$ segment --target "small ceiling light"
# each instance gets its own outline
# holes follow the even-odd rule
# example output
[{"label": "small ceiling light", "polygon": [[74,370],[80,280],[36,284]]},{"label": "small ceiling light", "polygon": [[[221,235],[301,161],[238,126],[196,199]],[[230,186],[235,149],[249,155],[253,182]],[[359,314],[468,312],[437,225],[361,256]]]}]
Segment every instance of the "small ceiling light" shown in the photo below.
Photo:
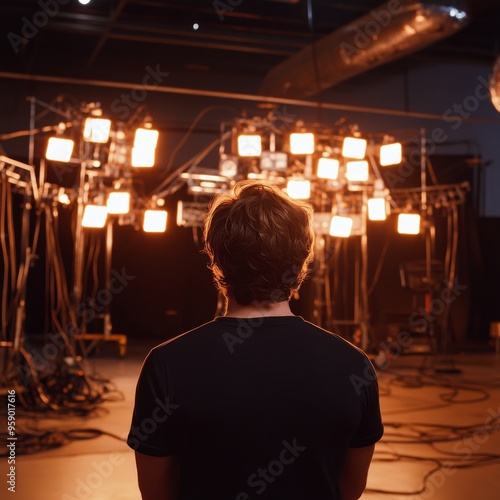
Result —
[{"label": "small ceiling light", "polygon": [[80,4],[85,5],[89,4],[91,0],[78,0]]},{"label": "small ceiling light", "polygon": [[351,137],[346,137],[343,142],[342,152],[342,156],[346,158],[361,159],[365,157],[367,145],[367,140],[363,139]]},{"label": "small ceiling light", "polygon": [[305,180],[297,179],[299,180],[290,179],[287,184],[287,192],[289,197],[295,199],[309,199],[311,191],[311,185],[309,180]]},{"label": "small ceiling light", "polygon": [[116,191],[109,194],[107,201],[107,208],[109,214],[127,214],[130,209],[130,193],[125,191]]},{"label": "small ceiling light", "polygon": [[243,157],[247,157],[260,156],[262,151],[261,139],[261,135],[251,134],[243,134],[238,136],[238,155]]},{"label": "small ceiling light", "polygon": [[323,157],[318,160],[317,171],[317,178],[336,180],[338,176],[339,168],[339,161],[336,159]]},{"label": "small ceiling light", "polygon": [[58,202],[64,205],[69,205],[71,202],[69,197],[65,191],[66,190],[62,187],[60,187],[58,192],[57,199]]},{"label": "small ceiling light", "polygon": [[411,235],[419,234],[420,230],[420,214],[415,214],[401,213],[398,217],[398,233],[401,234],[413,234]]},{"label": "small ceiling light", "polygon": [[315,149],[315,138],[313,133],[291,133],[290,136],[290,153],[298,155],[306,155],[314,153]]},{"label": "small ceiling light", "polygon": [[353,224],[353,220],[350,217],[334,216],[331,221],[330,228],[330,235],[337,237],[350,237],[352,228]]},{"label": "small ceiling light", "polygon": [[394,143],[380,146],[380,166],[396,165],[401,163],[402,157],[402,147],[401,143]]},{"label": "small ceiling light", "polygon": [[84,140],[88,142],[99,143],[106,143],[109,138],[111,126],[111,122],[109,119],[97,118],[87,118],[85,121],[83,136]]},{"label": "small ceiling light", "polygon": [[82,226],[88,228],[101,228],[105,225],[108,212],[106,206],[96,205],[87,205],[84,210],[82,222]]},{"label": "small ceiling light", "polygon": [[154,166],[155,160],[155,152],[159,134],[158,130],[143,128],[138,128],[135,133],[134,144],[132,151],[132,167],[140,167],[149,168]]},{"label": "small ceiling light", "polygon": [[144,212],[143,229],[146,232],[161,233],[165,232],[166,228],[167,220],[167,211],[163,210],[147,210]]},{"label": "small ceiling light", "polygon": [[51,137],[48,141],[46,153],[45,158],[49,160],[63,162],[68,162],[70,161],[74,145],[74,141],[69,139],[65,139],[57,137]]},{"label": "small ceiling light", "polygon": [[376,221],[382,221],[387,219],[387,213],[386,208],[387,204],[385,198],[372,198],[368,200],[368,216],[369,220]]},{"label": "small ceiling light", "polygon": [[193,31],[194,29],[195,31],[199,29],[199,27],[200,27],[198,23],[194,23],[192,27],[193,27]]},{"label": "small ceiling light", "polygon": [[346,167],[346,177],[348,181],[355,181],[353,182],[360,181],[358,182],[368,181],[369,177],[369,167],[367,161],[353,161],[351,162],[347,162]]}]

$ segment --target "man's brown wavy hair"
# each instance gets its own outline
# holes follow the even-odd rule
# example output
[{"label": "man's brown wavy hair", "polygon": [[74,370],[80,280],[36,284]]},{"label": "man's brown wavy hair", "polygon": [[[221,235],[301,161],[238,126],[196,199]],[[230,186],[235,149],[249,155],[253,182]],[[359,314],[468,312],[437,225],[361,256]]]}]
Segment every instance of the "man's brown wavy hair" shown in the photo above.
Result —
[{"label": "man's brown wavy hair", "polygon": [[210,258],[209,266],[213,273],[217,287],[226,296],[232,296],[239,305],[246,305],[256,302],[278,302],[289,300],[293,292],[299,288],[307,274],[309,264],[313,257],[314,234],[312,223],[312,208],[304,202],[292,199],[274,186],[254,181],[240,181],[234,188],[232,193],[219,195],[212,201],[204,225],[205,252]]}]

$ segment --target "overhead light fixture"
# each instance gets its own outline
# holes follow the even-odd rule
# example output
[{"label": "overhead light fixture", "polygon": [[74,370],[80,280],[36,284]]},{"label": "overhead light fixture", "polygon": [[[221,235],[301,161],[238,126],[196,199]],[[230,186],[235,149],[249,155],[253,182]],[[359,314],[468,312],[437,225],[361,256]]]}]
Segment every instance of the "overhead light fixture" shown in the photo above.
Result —
[{"label": "overhead light fixture", "polygon": [[367,145],[367,141],[365,139],[350,137],[346,137],[343,142],[342,152],[342,156],[346,158],[361,159],[365,157]]},{"label": "overhead light fixture", "polygon": [[368,216],[369,220],[376,221],[381,221],[386,220],[387,216],[387,209],[386,211],[387,203],[385,198],[372,198],[368,200]]},{"label": "overhead light fixture", "polygon": [[57,199],[58,202],[64,205],[68,205],[72,202],[71,201],[64,187],[60,187],[58,192]]},{"label": "overhead light fixture", "polygon": [[290,153],[298,155],[304,155],[313,154],[315,150],[315,138],[313,133],[291,133],[290,136]]},{"label": "overhead light fixture", "polygon": [[351,217],[334,216],[331,221],[330,228],[330,235],[337,237],[350,237],[352,228],[353,224],[353,221]]},{"label": "overhead light fixture", "polygon": [[287,185],[287,192],[289,197],[295,199],[309,199],[311,192],[311,184],[309,180],[295,179],[289,179]]},{"label": "overhead light fixture", "polygon": [[132,167],[136,167],[149,168],[154,166],[155,160],[155,152],[159,134],[158,130],[146,128],[138,128],[135,133],[134,141],[134,145],[132,149]]},{"label": "overhead light fixture", "polygon": [[125,191],[116,191],[110,193],[107,199],[107,208],[109,214],[127,214],[130,209],[130,193]]},{"label": "overhead light fixture", "polygon": [[323,157],[318,160],[317,171],[317,178],[336,180],[338,176],[339,170],[339,160],[327,157]]},{"label": "overhead light fixture", "polygon": [[263,151],[260,160],[260,169],[264,171],[285,171],[288,166],[288,158],[286,152],[274,151]]},{"label": "overhead light fixture", "polygon": [[242,134],[237,137],[238,149],[238,155],[244,157],[249,157],[260,156],[262,151],[262,140],[260,135],[254,134]]},{"label": "overhead light fixture", "polygon": [[163,210],[147,210],[144,212],[143,229],[146,232],[158,233],[162,233],[166,231],[167,218],[167,211]]},{"label": "overhead light fixture", "polygon": [[101,228],[105,225],[107,217],[108,211],[106,206],[98,205],[87,205],[85,207],[82,222],[82,226],[88,228]]},{"label": "overhead light fixture", "polygon": [[402,147],[401,143],[394,143],[380,146],[380,165],[383,166],[396,165],[401,163],[402,159]]},{"label": "overhead light fixture", "polygon": [[51,137],[48,141],[45,158],[49,160],[63,162],[69,162],[71,158],[72,153],[74,146],[74,141],[69,139],[65,139],[57,137]]},{"label": "overhead light fixture", "polygon": [[84,140],[88,142],[99,143],[107,143],[109,139],[111,126],[111,122],[109,119],[97,118],[90,117],[85,120],[83,135]]},{"label": "overhead light fixture", "polygon": [[233,155],[221,154],[219,162],[219,174],[229,179],[235,178],[238,172],[238,157]]},{"label": "overhead light fixture", "polygon": [[419,234],[420,230],[420,224],[421,218],[419,214],[400,213],[398,217],[398,234],[410,234],[412,235]]},{"label": "overhead light fixture", "polygon": [[369,177],[369,167],[367,161],[350,161],[352,162],[347,162],[346,167],[346,177],[348,181],[361,182],[368,181]]}]

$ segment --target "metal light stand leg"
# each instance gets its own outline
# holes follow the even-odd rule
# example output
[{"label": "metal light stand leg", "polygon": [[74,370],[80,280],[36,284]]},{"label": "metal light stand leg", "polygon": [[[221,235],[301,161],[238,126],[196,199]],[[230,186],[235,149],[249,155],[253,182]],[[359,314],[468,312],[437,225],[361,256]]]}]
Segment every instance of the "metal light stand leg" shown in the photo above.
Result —
[{"label": "metal light stand leg", "polygon": [[368,248],[367,225],[367,212],[368,194],[366,188],[363,191],[363,198],[361,218],[361,272],[360,295],[360,300],[361,306],[360,311],[361,343],[361,348],[366,351],[369,346],[369,316],[368,293]]},{"label": "metal light stand leg", "polygon": [[[126,353],[127,341],[127,336],[124,334],[118,334],[112,333],[112,323],[109,303],[106,304],[103,316],[103,333],[92,333],[84,332],[76,336],[77,339],[82,340],[89,340],[94,342],[94,346],[98,341],[106,341],[117,342],[119,346],[119,353],[120,357],[124,357]],[[113,237],[113,221],[108,219],[106,230],[106,245],[105,268],[105,277],[106,289],[110,295],[111,293],[111,271],[112,259]]]}]

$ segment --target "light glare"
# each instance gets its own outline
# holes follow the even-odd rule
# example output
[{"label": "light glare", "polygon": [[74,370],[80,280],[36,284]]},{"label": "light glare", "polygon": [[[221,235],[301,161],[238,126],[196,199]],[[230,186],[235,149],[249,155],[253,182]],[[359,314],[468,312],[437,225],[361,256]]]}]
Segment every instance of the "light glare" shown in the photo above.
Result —
[{"label": "light glare", "polygon": [[402,145],[399,143],[395,143],[391,144],[387,144],[380,147],[380,165],[382,166],[395,165],[401,163],[402,157]]},{"label": "light glare", "polygon": [[398,215],[398,234],[419,234],[420,230],[420,214],[405,214],[403,213]]},{"label": "light glare", "polygon": [[156,149],[159,134],[158,130],[141,128],[138,128],[135,133],[134,142],[134,147],[140,148],[151,149]]},{"label": "light glare", "polygon": [[318,161],[317,176],[318,178],[329,179],[333,180],[337,179],[339,170],[339,161],[336,159],[322,157]]},{"label": "light glare", "polygon": [[287,184],[287,192],[290,198],[297,199],[309,199],[310,195],[311,188],[310,181],[306,180],[289,180]]},{"label": "light glare", "polygon": [[352,219],[348,217],[334,216],[331,221],[330,228],[330,235],[338,237],[350,237],[353,223]]},{"label": "light glare", "polygon": [[346,137],[343,142],[342,155],[344,158],[362,159],[364,158],[366,153],[367,141],[363,139],[351,137]]},{"label": "light glare", "polygon": [[239,156],[245,157],[260,156],[262,151],[261,139],[260,135],[243,134],[238,136],[238,152]]},{"label": "light glare", "polygon": [[64,162],[68,162],[70,161],[74,145],[74,141],[69,139],[65,139],[56,137],[51,137],[48,141],[47,148],[45,156],[48,160]]},{"label": "light glare", "polygon": [[387,215],[386,212],[386,200],[383,198],[372,198],[368,200],[368,216],[369,220],[376,221],[381,221],[386,220]]},{"label": "light glare", "polygon": [[93,228],[101,228],[105,225],[108,212],[106,206],[94,205],[87,205],[84,210],[82,222],[82,227]]},{"label": "light glare", "polygon": [[166,231],[167,217],[167,212],[163,210],[146,210],[144,213],[143,230],[146,232],[162,233]]},{"label": "light glare", "polygon": [[155,149],[145,149],[133,147],[132,150],[132,167],[141,168],[149,168],[154,166],[155,160]]},{"label": "light glare", "polygon": [[347,162],[346,167],[346,177],[348,181],[367,181],[369,178],[369,167],[367,161],[354,161],[352,162]]},{"label": "light glare", "polygon": [[292,154],[305,155],[314,153],[315,147],[315,139],[313,133],[292,133],[290,136],[290,150]]},{"label": "light glare", "polygon": [[94,118],[87,118],[85,121],[83,136],[84,140],[88,142],[101,143],[105,143],[108,141],[110,133],[111,123],[110,119]]},{"label": "light glare", "polygon": [[125,214],[129,212],[130,206],[130,192],[111,192],[108,197],[107,202],[107,208],[109,214]]}]

